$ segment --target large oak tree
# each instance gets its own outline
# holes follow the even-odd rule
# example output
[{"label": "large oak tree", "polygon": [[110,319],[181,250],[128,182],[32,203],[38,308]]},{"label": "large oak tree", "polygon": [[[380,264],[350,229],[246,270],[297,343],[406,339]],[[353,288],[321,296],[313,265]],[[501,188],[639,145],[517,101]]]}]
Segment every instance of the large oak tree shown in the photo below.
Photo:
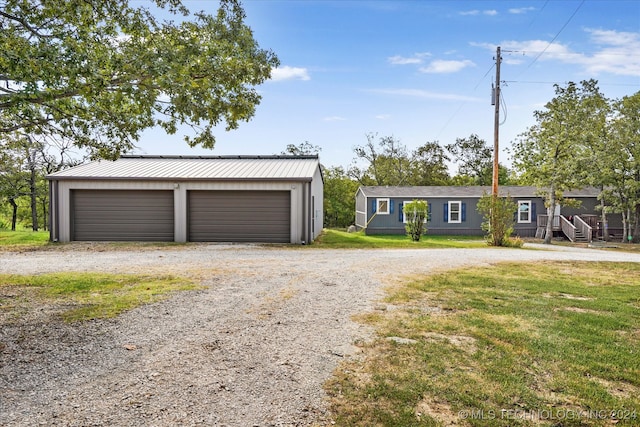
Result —
[{"label": "large oak tree", "polygon": [[271,70],[279,64],[275,54],[259,47],[250,29],[244,22],[245,14],[238,0],[222,0],[214,14],[198,13],[191,15],[179,0],[155,0],[151,5],[174,14],[182,22],[160,21],[148,8],[131,6],[127,0],[79,0],[61,1],[39,0],[0,0],[0,136],[17,132],[23,135],[48,135],[72,140],[76,146],[86,149],[93,157],[114,157],[133,148],[143,130],[159,125],[171,135],[182,125],[194,126],[194,135],[185,138],[188,144],[211,148],[215,144],[214,127],[225,124],[227,131],[252,118],[261,99],[255,88],[270,77]]}]

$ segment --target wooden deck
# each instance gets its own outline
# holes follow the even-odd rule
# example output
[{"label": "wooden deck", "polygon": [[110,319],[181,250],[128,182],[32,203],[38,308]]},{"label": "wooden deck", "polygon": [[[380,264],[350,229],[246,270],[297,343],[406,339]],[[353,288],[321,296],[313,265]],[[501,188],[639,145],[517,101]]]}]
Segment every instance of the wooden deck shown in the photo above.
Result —
[{"label": "wooden deck", "polygon": [[[553,219],[552,231],[557,232],[562,232],[571,242],[591,242],[595,239],[599,238],[598,231],[599,231],[597,215],[578,215],[568,218],[561,215],[556,215]],[[537,221],[536,238],[544,238],[546,233],[546,229],[549,219],[548,215],[537,215]]]}]

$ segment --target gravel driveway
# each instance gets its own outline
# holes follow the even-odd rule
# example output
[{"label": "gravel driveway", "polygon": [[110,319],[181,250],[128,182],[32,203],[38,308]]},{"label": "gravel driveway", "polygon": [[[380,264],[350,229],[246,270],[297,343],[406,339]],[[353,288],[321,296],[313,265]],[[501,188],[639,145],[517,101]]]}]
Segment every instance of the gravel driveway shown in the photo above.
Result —
[{"label": "gravel driveway", "polygon": [[25,274],[58,271],[98,271],[128,273],[169,273],[197,278],[206,286],[204,290],[178,293],[167,301],[138,308],[115,319],[85,322],[69,325],[59,323],[46,307],[31,313],[19,323],[3,318],[0,334],[0,425],[15,426],[52,425],[79,426],[291,426],[330,425],[322,384],[341,360],[356,356],[353,341],[367,338],[370,331],[350,320],[351,315],[373,309],[383,295],[384,286],[407,275],[427,273],[466,265],[484,265],[499,261],[576,260],[640,262],[640,255],[554,246],[538,250],[497,249],[369,250],[327,250],[312,248],[285,248],[244,245],[200,245],[132,250],[73,243],[60,249],[18,253],[0,253],[0,272]]}]

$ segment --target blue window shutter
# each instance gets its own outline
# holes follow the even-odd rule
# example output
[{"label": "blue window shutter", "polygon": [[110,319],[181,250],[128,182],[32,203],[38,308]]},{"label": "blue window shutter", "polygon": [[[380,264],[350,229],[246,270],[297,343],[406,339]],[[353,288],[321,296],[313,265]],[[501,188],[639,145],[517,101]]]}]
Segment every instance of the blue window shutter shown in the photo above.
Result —
[{"label": "blue window shutter", "polygon": [[461,205],[461,222],[465,222],[466,220],[466,203],[462,202]]},{"label": "blue window shutter", "polygon": [[446,201],[443,206],[444,208],[444,222],[447,223],[448,221],[448,204]]},{"label": "blue window shutter", "polygon": [[399,203],[398,214],[398,218],[399,222],[403,222],[403,205],[405,205],[401,202]]},{"label": "blue window shutter", "polygon": [[376,213],[377,204],[377,200],[375,199],[373,199],[372,202],[372,212],[375,213]]},{"label": "blue window shutter", "polygon": [[427,220],[427,222],[430,222],[431,220],[432,204],[430,203],[428,203]]},{"label": "blue window shutter", "polygon": [[389,213],[392,214],[394,213],[394,201],[392,198],[389,202]]},{"label": "blue window shutter", "polygon": [[536,203],[532,201],[531,204],[531,221],[537,223],[536,207]]}]

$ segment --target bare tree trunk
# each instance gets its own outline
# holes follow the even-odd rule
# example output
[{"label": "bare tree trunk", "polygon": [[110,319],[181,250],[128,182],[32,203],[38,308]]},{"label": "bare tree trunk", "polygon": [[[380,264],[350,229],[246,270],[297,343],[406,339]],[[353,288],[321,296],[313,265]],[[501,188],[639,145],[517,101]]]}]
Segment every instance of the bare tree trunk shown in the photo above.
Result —
[{"label": "bare tree trunk", "polygon": [[605,241],[609,241],[608,223],[607,220],[605,202],[604,198],[601,198],[601,212],[602,234],[602,239]]},{"label": "bare tree trunk", "polygon": [[623,228],[623,232],[622,241],[623,243],[627,241],[627,239],[629,228],[629,222],[628,218],[629,210],[627,209],[628,210],[623,209],[621,214],[622,216]]},{"label": "bare tree trunk", "polygon": [[12,231],[16,231],[17,216],[17,212],[18,206],[14,199],[15,198],[9,197],[9,202],[12,207],[12,214],[11,229]]},{"label": "bare tree trunk", "polygon": [[546,244],[550,244],[552,239],[553,233],[553,226],[555,218],[554,218],[556,202],[555,195],[555,186],[552,185],[549,191],[549,201],[547,210],[548,218],[546,228],[545,237],[543,243]]},{"label": "bare tree trunk", "polygon": [[48,228],[47,217],[48,219],[48,209],[47,211],[48,201],[46,197],[41,200],[41,204],[43,216],[43,230],[47,230]]}]

